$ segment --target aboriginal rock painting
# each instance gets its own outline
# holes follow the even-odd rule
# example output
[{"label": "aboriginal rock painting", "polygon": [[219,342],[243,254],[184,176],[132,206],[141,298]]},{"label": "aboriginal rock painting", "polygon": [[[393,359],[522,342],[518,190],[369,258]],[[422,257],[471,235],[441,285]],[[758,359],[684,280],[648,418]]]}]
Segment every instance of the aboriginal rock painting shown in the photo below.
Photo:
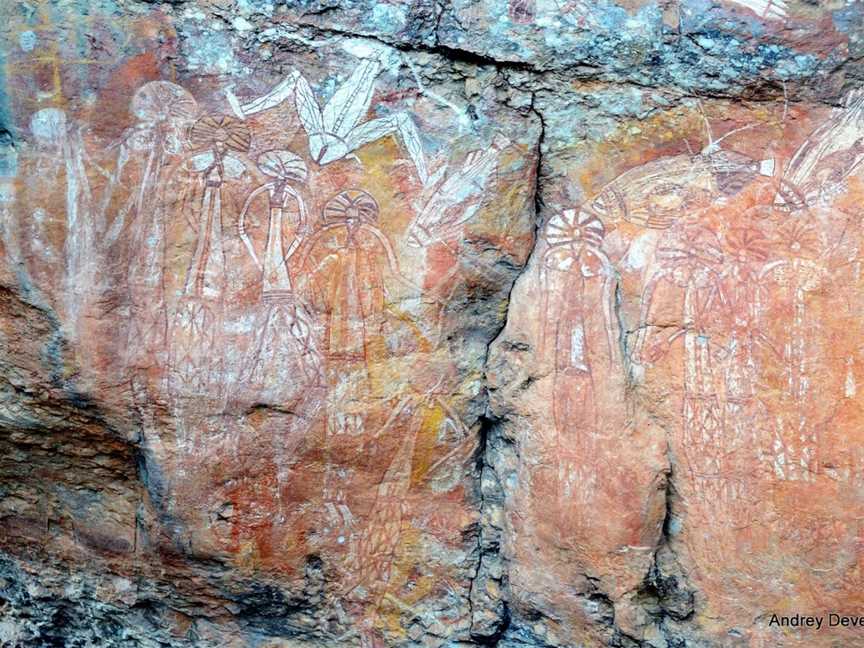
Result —
[{"label": "aboriginal rock painting", "polygon": [[80,135],[68,121],[65,111],[55,108],[45,108],[35,113],[31,118],[30,129],[40,151],[40,168],[57,179],[57,186],[65,193],[66,235],[62,251],[56,251],[64,265],[66,296],[64,305],[67,317],[73,322],[78,318],[82,297],[93,284],[95,277],[95,265],[93,255],[96,250],[96,225],[94,220],[92,191],[85,170],[85,160],[86,152]]},{"label": "aboriginal rock painting", "polygon": [[227,262],[224,246],[225,233],[223,206],[231,195],[227,190],[231,182],[240,179],[246,171],[244,162],[236,155],[249,152],[251,144],[251,133],[246,125],[230,117],[207,115],[196,121],[190,130],[190,145],[198,152],[190,157],[184,170],[190,174],[190,185],[181,208],[191,229],[195,231],[194,251],[186,271],[181,294],[171,326],[169,344],[171,351],[169,393],[174,396],[201,396],[217,392],[221,386],[223,352],[220,348],[225,305],[224,300],[227,283]]},{"label": "aboriginal rock painting", "polygon": [[118,162],[118,172],[122,172],[126,158],[135,153],[141,153],[143,166],[138,187],[130,192],[128,203],[122,207],[112,228],[115,239],[123,227],[128,228],[130,256],[127,283],[130,313],[130,323],[127,345],[127,361],[132,367],[140,359],[144,361],[164,347],[168,328],[163,279],[164,253],[167,219],[164,190],[172,158],[178,159],[183,150],[184,133],[198,113],[196,102],[186,90],[171,82],[156,81],[143,85],[132,98],[130,110],[138,122],[126,132],[120,146],[122,165]]},{"label": "aboriginal rock painting", "polygon": [[[361,634],[344,639],[382,646],[382,631],[400,632],[399,615],[433,589],[462,587],[448,581],[467,559],[450,557],[452,564],[435,566],[419,536],[446,544],[456,536],[445,528],[471,524],[464,484],[477,445],[451,403],[462,379],[444,342],[448,304],[465,277],[496,275],[463,255],[464,232],[471,227],[513,226],[531,198],[522,180],[532,149],[496,131],[469,131],[455,148],[429,129],[430,120],[379,89],[383,78],[409,65],[399,53],[361,48],[347,75],[333,74],[313,82],[293,67],[273,86],[154,80],[138,83],[126,96],[127,121],[107,138],[94,135],[97,116],[51,106],[31,112],[28,124],[32,145],[10,176],[50,178],[50,192],[24,191],[18,222],[4,215],[3,242],[6,260],[57,313],[70,340],[80,340],[82,367],[108,366],[125,380],[117,397],[141,417],[146,446],[165,475],[167,514],[185,510],[173,542],[231,556],[240,566],[290,572],[310,554],[326,555],[340,573],[330,611]],[[452,111],[454,106],[418,87],[411,90],[434,110]],[[497,189],[507,186],[513,203],[489,209]]]},{"label": "aboriginal rock painting", "polygon": [[424,184],[428,178],[419,134],[409,114],[405,113],[363,121],[372,100],[375,82],[382,69],[381,57],[386,56],[382,51],[378,57],[362,59],[350,76],[331,97],[322,110],[307,81],[299,72],[293,71],[266,95],[243,105],[229,90],[228,97],[235,112],[242,118],[276,106],[292,97],[308,139],[308,150],[312,159],[321,166],[351,155],[359,147],[393,133],[399,134],[415,166],[419,178]]},{"label": "aboriginal rock painting", "polygon": [[[261,274],[261,303],[253,327],[256,337],[243,364],[239,380],[241,389],[255,391],[259,400],[276,404],[290,402],[293,378],[299,376],[315,385],[320,372],[321,359],[314,340],[313,323],[304,303],[295,295],[288,265],[309,227],[309,219],[299,188],[306,180],[307,168],[302,158],[289,151],[275,150],[262,153],[257,162],[259,170],[270,180],[251,192],[239,216],[238,232],[250,257]],[[246,230],[255,201],[264,203],[266,209],[257,246]]]},{"label": "aboriginal rock painting", "polygon": [[[864,94],[853,90],[802,137],[767,158],[748,153],[743,141],[765,125],[725,122],[726,135],[711,141],[711,121],[695,106],[710,141],[700,153],[667,154],[630,168],[588,196],[581,204],[550,206],[534,265],[543,303],[537,350],[551,371],[551,423],[540,426],[536,451],[542,459],[529,475],[535,497],[552,504],[555,522],[548,525],[554,542],[581,552],[622,550],[638,553],[645,540],[637,532],[651,514],[650,509],[635,510],[627,485],[652,478],[634,466],[654,453],[673,462],[677,503],[675,526],[695,568],[692,574],[718,607],[739,605],[723,597],[730,579],[745,593],[792,554],[801,571],[820,570],[831,583],[859,559],[847,540],[859,536],[858,520],[827,516],[814,501],[822,497],[842,497],[864,485],[864,454],[839,431],[860,413],[860,264]],[[656,427],[669,443],[633,461],[628,443],[636,429]],[[599,528],[592,511],[613,505],[624,520],[613,529]],[[651,412],[650,399],[672,402],[681,418],[674,420]],[[806,594],[821,605],[840,595],[829,585]],[[648,417],[634,415],[629,400],[647,407]],[[718,561],[735,569],[717,568]]]}]

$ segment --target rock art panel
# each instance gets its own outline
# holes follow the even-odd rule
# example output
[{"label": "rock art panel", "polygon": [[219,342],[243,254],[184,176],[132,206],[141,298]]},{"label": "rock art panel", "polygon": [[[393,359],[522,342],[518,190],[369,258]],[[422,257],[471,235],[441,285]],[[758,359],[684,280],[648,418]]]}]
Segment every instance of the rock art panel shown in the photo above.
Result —
[{"label": "rock art panel", "polygon": [[797,0],[333,2],[8,0],[0,9],[0,645],[25,648],[51,645],[255,647],[314,646],[688,647],[855,646],[863,643],[859,627],[785,628],[769,623],[774,614],[855,614],[861,598],[862,362],[861,207],[864,189],[864,107],[861,6],[858,2],[807,3]]},{"label": "rock art panel", "polygon": [[[859,589],[856,463],[854,432],[844,426],[860,417],[855,366],[859,365],[857,275],[860,232],[857,214],[861,94],[852,89],[835,108],[779,105],[771,112],[745,110],[730,104],[684,102],[672,110],[658,111],[650,121],[654,137],[630,138],[621,127],[602,140],[568,146],[563,139],[549,149],[549,195],[537,248],[514,293],[508,324],[492,352],[493,409],[504,422],[495,461],[499,475],[514,482],[506,497],[505,549],[516,608],[546,615],[540,639],[554,645],[617,645],[615,641],[698,641],[700,645],[834,645],[842,630],[812,637],[769,626],[762,610],[833,609],[850,605]],[[607,182],[567,162],[580,155],[589,168],[605,149],[614,162]],[[703,128],[707,144],[698,154],[691,151]],[[697,639],[682,629],[695,622],[701,626]]]},{"label": "rock art panel", "polygon": [[[428,54],[420,60],[377,41],[344,37],[285,53],[270,74],[197,75],[166,60],[141,62],[125,51],[92,77],[61,75],[51,96],[28,85],[31,51],[13,51],[6,65],[23,79],[11,78],[19,195],[4,224],[21,249],[4,260],[13,282],[55,320],[75,389],[98,410],[110,410],[142,456],[150,528],[129,517],[141,547],[123,549],[132,564],[141,555],[177,554],[190,561],[210,561],[254,579],[287,582],[315,567],[328,581],[309,617],[249,631],[283,635],[294,622],[314,639],[372,646],[408,641],[409,633],[434,635],[438,644],[469,634],[471,585],[479,510],[473,474],[482,356],[462,350],[489,342],[503,313],[488,322],[458,312],[479,299],[504,301],[496,261],[509,263],[507,273],[525,262],[532,242],[532,186],[523,180],[534,171],[539,122],[536,117],[497,105],[492,94],[472,104],[473,122],[462,118],[468,104],[456,93],[445,100],[419,79],[441,61]],[[135,28],[145,49],[170,30],[156,11],[115,24],[107,13],[93,23]],[[62,48],[89,48],[60,24],[61,11],[45,7],[43,13]],[[38,18],[12,11],[22,29]],[[232,595],[216,584],[213,596]]]}]

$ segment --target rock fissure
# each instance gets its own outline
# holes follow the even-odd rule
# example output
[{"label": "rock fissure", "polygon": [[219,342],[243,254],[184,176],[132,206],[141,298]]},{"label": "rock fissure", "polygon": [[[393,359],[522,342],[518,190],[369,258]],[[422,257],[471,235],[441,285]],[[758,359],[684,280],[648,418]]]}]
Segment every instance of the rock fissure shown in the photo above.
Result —
[{"label": "rock fissure", "polygon": [[[443,44],[437,36],[438,25],[435,29],[434,43],[428,44],[386,38],[371,31],[348,31],[332,25],[325,26],[302,23],[298,26],[306,30],[308,34],[318,34],[328,37],[338,37],[366,39],[405,53],[423,53],[437,55],[451,63],[459,63],[480,68],[490,67],[500,71],[510,71],[530,75],[531,85],[538,88],[546,87],[550,81],[597,83],[602,87],[623,88],[632,88],[644,91],[658,91],[657,85],[630,76],[618,77],[604,73],[602,65],[598,64],[586,72],[584,64],[572,69],[556,66],[546,67],[538,66],[529,62],[504,60],[470,50]],[[669,78],[663,88],[664,93],[671,91],[677,101],[707,99],[744,101],[756,104],[775,103],[781,99],[789,104],[818,101],[835,106],[839,105],[837,98],[801,97],[790,94],[791,83],[768,79],[756,75],[747,80],[753,85],[745,85],[746,92],[716,90],[706,85],[696,88],[679,83],[675,78]],[[832,73],[841,72],[843,66],[855,67],[864,57],[844,60]],[[258,42],[272,42],[271,34],[263,41],[258,33],[247,36],[247,43]],[[282,24],[273,24],[277,38]],[[444,11],[437,14],[436,23],[440,25]],[[314,43],[313,39],[304,39],[298,45]],[[696,44],[698,35],[687,36]],[[297,28],[287,27],[293,35]]]},{"label": "rock fissure", "polygon": [[479,421],[478,430],[479,438],[477,460],[478,465],[481,521],[478,532],[477,567],[469,587],[469,606],[471,614],[470,637],[481,645],[496,645],[505,635],[510,623],[510,613],[507,589],[506,559],[501,555],[504,518],[504,487],[487,453],[492,451],[492,445],[503,443],[497,432],[499,423],[490,410],[489,405],[488,363],[491,349],[498,342],[506,328],[513,291],[522,274],[530,269],[541,227],[543,156],[545,137],[545,119],[536,107],[533,94],[528,111],[537,117],[540,127],[536,143],[534,165],[531,175],[532,187],[530,192],[534,223],[533,242],[521,269],[514,274],[505,302],[506,306],[500,327],[487,345],[484,359],[485,397],[484,414]]},{"label": "rock fissure", "polygon": [[676,537],[680,532],[681,521],[674,509],[674,503],[677,496],[674,483],[675,465],[670,448],[667,452],[669,466],[664,475],[664,515],[660,529],[660,534],[651,564],[637,592],[636,600],[650,618],[654,619],[662,636],[670,648],[685,648],[688,644],[685,636],[699,636],[692,627],[689,632],[684,631],[684,624],[692,621],[696,610],[695,596],[675,547]]}]

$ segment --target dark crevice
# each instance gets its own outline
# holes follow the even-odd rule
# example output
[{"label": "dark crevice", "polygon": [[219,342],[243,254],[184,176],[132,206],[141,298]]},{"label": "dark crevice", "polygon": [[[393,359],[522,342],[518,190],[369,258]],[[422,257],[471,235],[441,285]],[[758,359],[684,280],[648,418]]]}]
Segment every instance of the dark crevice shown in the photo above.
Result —
[{"label": "dark crevice", "polygon": [[536,116],[540,124],[540,128],[535,149],[535,163],[531,174],[532,186],[530,201],[533,207],[533,213],[534,229],[531,247],[522,266],[517,268],[509,288],[505,301],[506,307],[500,326],[491,338],[486,347],[484,362],[484,378],[490,356],[491,348],[496,344],[507,325],[512,295],[520,278],[529,268],[537,247],[542,226],[542,214],[544,206],[542,194],[540,189],[543,175],[543,149],[545,145],[546,123],[543,114],[536,106],[536,98],[533,94],[528,111]]},{"label": "dark crevice", "polygon": [[470,639],[478,645],[496,646],[503,637],[510,623],[510,611],[508,602],[504,593],[508,583],[501,561],[500,547],[503,530],[490,524],[495,516],[491,509],[503,505],[503,490],[493,468],[487,460],[487,453],[496,431],[497,422],[484,415],[479,423],[479,439],[476,461],[477,468],[480,479],[481,520],[477,533],[477,564],[469,589],[469,608],[471,616]]},{"label": "dark crevice", "polygon": [[[674,459],[668,450],[669,463],[664,478],[665,512],[660,531],[660,535],[651,564],[636,594],[636,601],[654,621],[670,648],[683,648],[688,645],[680,631],[680,624],[693,621],[695,608],[695,591],[688,581],[674,547],[675,538],[679,521],[674,507],[677,496],[674,483]],[[693,636],[692,630],[686,634]]]},{"label": "dark crevice", "polygon": [[492,414],[489,406],[490,390],[488,383],[488,366],[492,348],[506,329],[514,289],[519,279],[528,269],[536,249],[542,224],[542,194],[540,189],[546,128],[544,116],[535,106],[535,98],[533,94],[529,111],[536,116],[540,126],[535,151],[535,163],[531,176],[532,184],[530,202],[533,209],[534,230],[531,248],[522,267],[515,268],[505,301],[506,308],[498,329],[487,344],[484,358],[485,400],[484,413],[478,421],[478,447],[476,457],[476,473],[479,479],[480,511],[481,521],[477,531],[476,566],[469,588],[469,610],[471,615],[470,638],[476,645],[495,646],[504,638],[511,624],[511,613],[508,598],[509,583],[504,558],[501,554],[501,542],[504,531],[493,522],[500,519],[506,494],[491,454],[500,446],[508,443],[501,435],[502,421]]}]

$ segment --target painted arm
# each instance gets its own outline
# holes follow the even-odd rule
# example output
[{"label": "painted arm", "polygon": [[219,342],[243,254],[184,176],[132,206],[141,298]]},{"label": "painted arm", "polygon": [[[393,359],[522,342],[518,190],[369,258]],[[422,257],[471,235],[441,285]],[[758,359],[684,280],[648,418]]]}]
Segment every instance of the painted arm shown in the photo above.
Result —
[{"label": "painted arm", "polygon": [[287,259],[299,245],[302,234],[305,233],[308,221],[307,214],[304,201],[297,191],[293,189],[290,185],[285,185],[284,193],[285,193],[282,204],[283,208],[287,207],[289,197],[293,197],[296,201],[298,205],[299,216],[298,231],[298,236],[296,236],[292,244],[290,253],[286,253],[285,258]]},{"label": "painted arm", "polygon": [[396,275],[401,276],[401,274],[396,256],[388,239],[375,227],[365,224],[364,223],[361,227],[375,236],[381,244],[385,251],[387,258],[389,269]]},{"label": "painted arm", "polygon": [[300,255],[300,260],[297,267],[301,273],[297,279],[297,287],[299,291],[309,290],[310,284],[314,290],[314,284],[315,274],[319,272],[324,262],[330,255],[320,262],[313,270],[308,267],[311,254],[320,240],[329,232],[336,228],[345,226],[340,223],[331,223],[320,228],[307,240],[303,242],[303,248]]},{"label": "painted arm", "polygon": [[422,287],[417,285],[401,273],[397,258],[393,249],[389,241],[379,229],[365,224],[360,227],[374,235],[381,244],[385,251],[387,258],[388,266],[391,272],[400,282],[411,290],[417,292],[418,295],[423,295],[424,291]]},{"label": "painted arm", "polygon": [[280,104],[294,93],[296,81],[301,76],[298,71],[292,70],[289,75],[266,94],[252,101],[242,104],[233,92],[233,85],[225,88],[225,95],[235,114],[241,119],[272,108]]},{"label": "painted arm", "polygon": [[630,357],[633,364],[642,365],[650,362],[655,358],[645,358],[643,356],[647,342],[649,325],[648,322],[650,312],[655,291],[660,282],[665,278],[665,273],[660,271],[649,278],[642,291],[640,313],[635,344]]},{"label": "painted arm", "polygon": [[246,200],[239,216],[238,225],[238,229],[239,235],[255,264],[258,269],[263,271],[263,267],[256,255],[250,239],[245,228],[246,217],[249,209],[252,203],[257,196],[264,192],[269,192],[275,186],[274,183],[268,183],[252,191]]}]

